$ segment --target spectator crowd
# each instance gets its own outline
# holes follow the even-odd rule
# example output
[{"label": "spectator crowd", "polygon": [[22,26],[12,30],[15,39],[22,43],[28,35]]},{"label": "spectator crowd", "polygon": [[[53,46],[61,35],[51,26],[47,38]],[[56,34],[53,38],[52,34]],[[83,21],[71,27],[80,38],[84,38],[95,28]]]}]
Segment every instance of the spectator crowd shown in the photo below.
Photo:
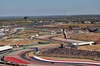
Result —
[{"label": "spectator crowd", "polygon": [[85,58],[83,57],[87,58],[85,57],[90,58],[100,58],[100,52],[99,51],[95,51],[83,50],[74,49],[64,48],[54,48],[52,49],[43,50],[42,52],[42,55],[50,55],[48,56],[53,55],[59,56],[60,55],[67,57],[82,57]]}]

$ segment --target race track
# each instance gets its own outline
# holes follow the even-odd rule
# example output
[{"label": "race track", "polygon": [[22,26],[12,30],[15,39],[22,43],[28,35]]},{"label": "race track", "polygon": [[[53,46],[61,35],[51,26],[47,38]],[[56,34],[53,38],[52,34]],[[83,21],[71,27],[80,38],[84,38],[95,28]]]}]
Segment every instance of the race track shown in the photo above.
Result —
[{"label": "race track", "polygon": [[[12,53],[10,53],[6,55],[5,56],[5,60],[8,61],[20,64],[24,64],[31,65],[29,64],[39,66],[39,65],[44,66],[66,66],[67,64],[71,64],[75,66],[75,64],[81,65],[79,64],[84,65],[89,65],[87,66],[92,65],[93,66],[98,65],[99,66],[100,64],[100,62],[86,61],[72,60],[68,60],[54,59],[40,57],[35,55],[36,56],[30,56],[32,57],[28,56],[29,51],[30,52],[35,52],[35,50],[33,49],[23,49]],[[39,37],[37,38],[51,41],[59,42],[57,43],[61,43],[65,42],[66,45],[71,44],[71,42],[64,41],[55,39],[52,38],[56,35],[50,35],[52,36],[48,35],[50,36]],[[56,36],[58,36],[57,34]]]}]

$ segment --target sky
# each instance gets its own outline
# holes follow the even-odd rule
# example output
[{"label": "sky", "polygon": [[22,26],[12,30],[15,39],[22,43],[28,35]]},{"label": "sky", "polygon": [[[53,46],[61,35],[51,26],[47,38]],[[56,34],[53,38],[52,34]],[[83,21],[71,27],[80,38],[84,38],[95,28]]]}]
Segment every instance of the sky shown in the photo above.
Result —
[{"label": "sky", "polygon": [[0,16],[38,16],[53,15],[93,15],[97,14],[97,15],[99,14],[100,16],[100,0],[0,0]]}]

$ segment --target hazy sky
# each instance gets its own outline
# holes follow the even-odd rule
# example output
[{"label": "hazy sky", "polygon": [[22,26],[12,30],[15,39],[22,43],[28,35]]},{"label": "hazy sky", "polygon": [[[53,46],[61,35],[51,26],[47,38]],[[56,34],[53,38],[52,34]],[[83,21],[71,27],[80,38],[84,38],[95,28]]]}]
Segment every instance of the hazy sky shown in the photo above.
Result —
[{"label": "hazy sky", "polygon": [[66,11],[66,15],[79,15],[84,14],[82,15],[91,14],[100,14],[100,0],[0,0],[0,16],[34,16],[49,15],[65,15],[65,13]]}]

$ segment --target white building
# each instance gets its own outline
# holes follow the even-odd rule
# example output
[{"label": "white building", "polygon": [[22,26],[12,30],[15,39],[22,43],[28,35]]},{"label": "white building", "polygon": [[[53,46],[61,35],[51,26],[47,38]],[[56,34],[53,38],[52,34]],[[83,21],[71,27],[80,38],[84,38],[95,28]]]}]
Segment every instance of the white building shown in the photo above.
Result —
[{"label": "white building", "polygon": [[84,23],[88,24],[92,23],[90,21],[85,21]]}]

